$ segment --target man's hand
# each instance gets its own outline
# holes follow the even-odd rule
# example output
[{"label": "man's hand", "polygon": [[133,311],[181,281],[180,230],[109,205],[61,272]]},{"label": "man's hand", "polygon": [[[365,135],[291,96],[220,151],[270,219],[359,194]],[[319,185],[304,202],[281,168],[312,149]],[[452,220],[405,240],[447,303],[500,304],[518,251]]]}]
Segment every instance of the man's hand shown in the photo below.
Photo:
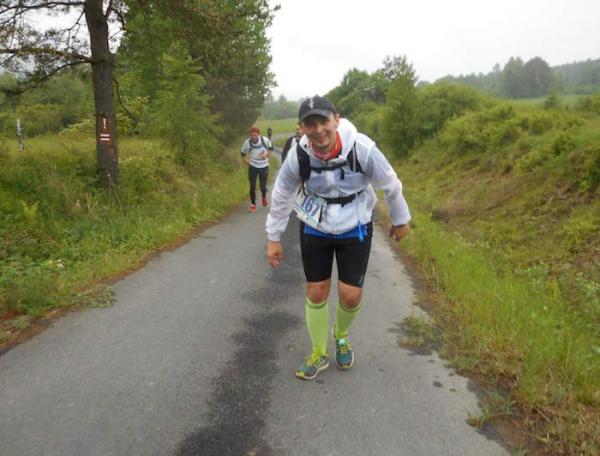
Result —
[{"label": "man's hand", "polygon": [[395,241],[399,241],[408,234],[410,230],[408,224],[403,224],[405,225],[392,226],[389,233],[389,237],[395,240]]},{"label": "man's hand", "polygon": [[242,156],[243,164],[244,162],[247,166],[250,162],[250,158],[246,155]]},{"label": "man's hand", "polygon": [[275,241],[268,241],[267,246],[267,258],[270,265],[274,268],[278,268],[281,264],[284,258],[282,246],[281,242]]}]

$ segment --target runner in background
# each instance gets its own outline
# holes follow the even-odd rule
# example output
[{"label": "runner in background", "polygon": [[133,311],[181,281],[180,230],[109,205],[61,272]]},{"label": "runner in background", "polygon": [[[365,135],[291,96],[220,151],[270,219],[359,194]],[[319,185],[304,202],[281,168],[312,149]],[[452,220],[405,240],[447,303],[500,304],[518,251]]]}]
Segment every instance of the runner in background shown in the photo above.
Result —
[{"label": "runner in background", "polygon": [[291,136],[286,142],[283,149],[281,159],[283,164],[285,160],[290,149],[297,144],[300,140],[303,134],[302,126],[301,126],[300,121],[296,126],[296,130],[295,135]]},{"label": "runner in background", "polygon": [[256,181],[258,176],[260,183],[260,187],[262,195],[262,207],[268,206],[267,195],[267,185],[269,166],[269,157],[272,152],[273,148],[271,141],[267,138],[261,136],[260,131],[257,127],[253,127],[249,130],[250,134],[250,138],[246,139],[241,149],[241,154],[244,161],[248,165],[249,189],[250,203],[249,212],[256,212]]}]

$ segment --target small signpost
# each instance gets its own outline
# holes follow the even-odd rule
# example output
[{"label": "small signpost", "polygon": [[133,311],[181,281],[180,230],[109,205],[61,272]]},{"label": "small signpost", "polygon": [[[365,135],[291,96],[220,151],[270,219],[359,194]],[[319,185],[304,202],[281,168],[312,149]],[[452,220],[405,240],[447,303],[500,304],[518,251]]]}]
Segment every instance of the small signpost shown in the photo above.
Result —
[{"label": "small signpost", "polygon": [[21,121],[18,117],[16,120],[16,127],[18,140],[19,150],[23,151],[25,147],[24,145],[23,138],[23,134],[21,125]]}]

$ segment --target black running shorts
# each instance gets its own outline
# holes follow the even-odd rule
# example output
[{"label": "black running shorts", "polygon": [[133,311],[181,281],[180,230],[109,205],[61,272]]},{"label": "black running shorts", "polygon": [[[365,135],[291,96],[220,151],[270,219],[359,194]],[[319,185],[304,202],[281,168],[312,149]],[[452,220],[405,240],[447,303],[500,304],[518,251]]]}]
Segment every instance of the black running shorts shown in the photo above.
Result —
[{"label": "black running shorts", "polygon": [[304,270],[307,282],[320,282],[331,278],[334,253],[336,258],[339,280],[350,285],[362,288],[367,268],[371,245],[372,233],[372,223],[367,224],[367,234],[361,242],[359,238],[343,239],[335,239],[312,235],[304,234],[304,224],[300,223],[300,231],[301,251]]}]

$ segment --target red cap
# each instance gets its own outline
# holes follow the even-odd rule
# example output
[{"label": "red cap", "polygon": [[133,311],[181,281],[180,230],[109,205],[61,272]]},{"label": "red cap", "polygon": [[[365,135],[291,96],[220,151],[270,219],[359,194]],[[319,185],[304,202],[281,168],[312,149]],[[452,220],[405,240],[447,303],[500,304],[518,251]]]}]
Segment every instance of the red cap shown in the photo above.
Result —
[{"label": "red cap", "polygon": [[260,132],[259,128],[255,127],[251,127],[253,128],[250,128],[249,132],[251,133],[255,133],[260,134]]}]

